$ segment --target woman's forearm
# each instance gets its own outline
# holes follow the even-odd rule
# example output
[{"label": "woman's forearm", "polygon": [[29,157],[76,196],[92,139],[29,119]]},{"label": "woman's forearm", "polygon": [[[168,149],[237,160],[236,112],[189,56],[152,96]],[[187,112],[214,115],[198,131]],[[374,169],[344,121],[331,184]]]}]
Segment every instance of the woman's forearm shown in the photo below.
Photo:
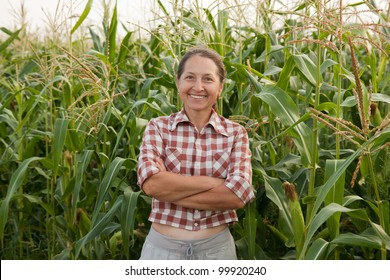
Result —
[{"label": "woman's forearm", "polygon": [[162,171],[152,176],[145,181],[143,185],[143,189],[146,194],[157,199],[161,201],[169,202],[173,202],[178,201],[210,190],[224,183],[223,179],[206,176],[187,176],[165,171]]},{"label": "woman's forearm", "polygon": [[233,209],[238,209],[244,207],[244,202],[233,192],[222,183],[216,187],[206,191],[189,196],[173,202],[176,204],[183,207],[195,209],[200,210],[212,210],[216,211],[219,210],[221,211]]},{"label": "woman's forearm", "polygon": [[146,194],[163,202],[170,202],[183,207],[201,210],[225,210],[242,208],[245,204],[241,198],[239,197],[225,185],[225,179],[208,176],[187,176],[170,172],[166,170],[164,163],[160,158],[155,161],[156,167],[161,171],[158,173],[153,175],[144,182],[143,189]]}]

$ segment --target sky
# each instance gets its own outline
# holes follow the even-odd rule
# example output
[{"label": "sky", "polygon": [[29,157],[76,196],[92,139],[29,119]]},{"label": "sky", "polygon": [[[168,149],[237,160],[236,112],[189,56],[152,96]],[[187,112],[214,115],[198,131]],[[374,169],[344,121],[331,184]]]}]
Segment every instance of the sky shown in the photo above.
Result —
[{"label": "sky", "polygon": [[[23,1],[25,9],[27,25],[31,32],[33,32],[39,29],[41,30],[52,22],[61,22],[66,19],[67,20],[72,19],[71,25],[74,25],[84,9],[88,0],[0,0],[0,27],[5,27],[13,31],[20,28],[21,20],[21,4]],[[145,28],[149,29],[152,24],[150,20],[154,18],[151,11],[156,10],[157,0],[94,0],[92,9],[87,19],[88,24],[92,22],[95,25],[101,27],[101,22],[103,10],[102,3],[114,3],[117,1],[118,13],[118,18],[120,23],[125,25],[128,30],[137,30],[137,26],[141,26]],[[191,3],[196,2],[205,7],[210,7],[220,0],[195,0],[197,1],[183,0]],[[389,0],[376,0],[385,10],[388,6]],[[251,2],[254,0],[237,0],[232,2],[243,3],[247,1]],[[172,0],[161,0],[165,7],[166,3],[172,2]],[[294,3],[294,0],[287,0],[282,3]],[[57,6],[62,13],[55,14]],[[343,3],[348,1],[359,2],[359,0],[344,0]]]},{"label": "sky", "polygon": [[[20,26],[21,19],[20,21],[22,2],[24,3],[26,14],[26,19],[29,26],[34,29],[39,28],[51,21],[59,19],[55,16],[56,7],[63,11],[67,11],[68,16],[74,16],[74,23],[78,19],[85,7],[87,0],[0,0],[0,27],[12,28]],[[130,25],[143,23],[150,15],[151,5],[154,0],[118,0],[118,15],[120,22],[124,22]],[[102,4],[103,0],[95,0],[88,18],[92,21],[101,20],[103,11]]]},{"label": "sky", "polygon": [[[66,20],[72,26],[76,23],[89,0],[0,0],[0,27],[5,27],[13,32],[21,27],[22,2],[26,14],[25,18],[28,31],[34,34],[40,33],[45,34],[47,27],[54,23],[58,24]],[[157,2],[156,0],[94,0],[91,10],[87,18],[84,22],[84,25],[94,25],[102,28],[103,8],[103,3],[111,3],[111,8],[117,1],[118,21],[119,21],[118,30],[119,35],[125,35],[126,33],[122,26],[123,24],[129,31],[140,30],[142,34],[142,28],[149,30],[155,25],[153,19],[154,19],[152,11],[158,10],[156,6]],[[221,0],[195,0],[200,6],[207,7]],[[167,9],[169,4],[173,0],[160,0]],[[184,0],[186,4],[193,4],[194,0]],[[62,12],[56,14],[56,9]],[[5,34],[0,31],[0,37]],[[237,0],[240,1],[252,1],[250,0]]]}]

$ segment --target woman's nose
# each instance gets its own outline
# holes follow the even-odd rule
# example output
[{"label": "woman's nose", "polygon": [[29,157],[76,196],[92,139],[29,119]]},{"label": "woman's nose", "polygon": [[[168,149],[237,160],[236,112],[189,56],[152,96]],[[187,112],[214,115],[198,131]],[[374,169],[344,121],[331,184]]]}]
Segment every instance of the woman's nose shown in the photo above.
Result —
[{"label": "woman's nose", "polygon": [[203,88],[203,84],[201,80],[199,79],[198,79],[195,81],[194,88],[196,91],[202,91],[204,87]]}]

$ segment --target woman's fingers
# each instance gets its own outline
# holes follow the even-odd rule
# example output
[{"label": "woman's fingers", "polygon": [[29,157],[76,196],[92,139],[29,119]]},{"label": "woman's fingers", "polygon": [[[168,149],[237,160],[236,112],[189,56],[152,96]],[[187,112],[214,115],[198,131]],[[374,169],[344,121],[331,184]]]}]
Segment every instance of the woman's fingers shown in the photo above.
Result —
[{"label": "woman's fingers", "polygon": [[160,158],[159,158],[155,160],[155,162],[157,166],[157,168],[161,171],[159,172],[166,171],[167,171],[164,163],[162,159]]}]

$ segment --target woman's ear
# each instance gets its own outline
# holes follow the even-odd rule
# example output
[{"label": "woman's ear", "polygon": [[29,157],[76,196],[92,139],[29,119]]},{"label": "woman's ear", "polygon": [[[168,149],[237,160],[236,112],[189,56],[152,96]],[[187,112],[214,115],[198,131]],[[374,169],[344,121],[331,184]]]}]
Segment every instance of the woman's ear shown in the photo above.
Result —
[{"label": "woman's ear", "polygon": [[224,83],[222,82],[220,86],[219,91],[218,98],[220,98],[222,94],[224,87]]},{"label": "woman's ear", "polygon": [[179,87],[179,80],[176,76],[175,78],[175,83],[177,90]]}]

